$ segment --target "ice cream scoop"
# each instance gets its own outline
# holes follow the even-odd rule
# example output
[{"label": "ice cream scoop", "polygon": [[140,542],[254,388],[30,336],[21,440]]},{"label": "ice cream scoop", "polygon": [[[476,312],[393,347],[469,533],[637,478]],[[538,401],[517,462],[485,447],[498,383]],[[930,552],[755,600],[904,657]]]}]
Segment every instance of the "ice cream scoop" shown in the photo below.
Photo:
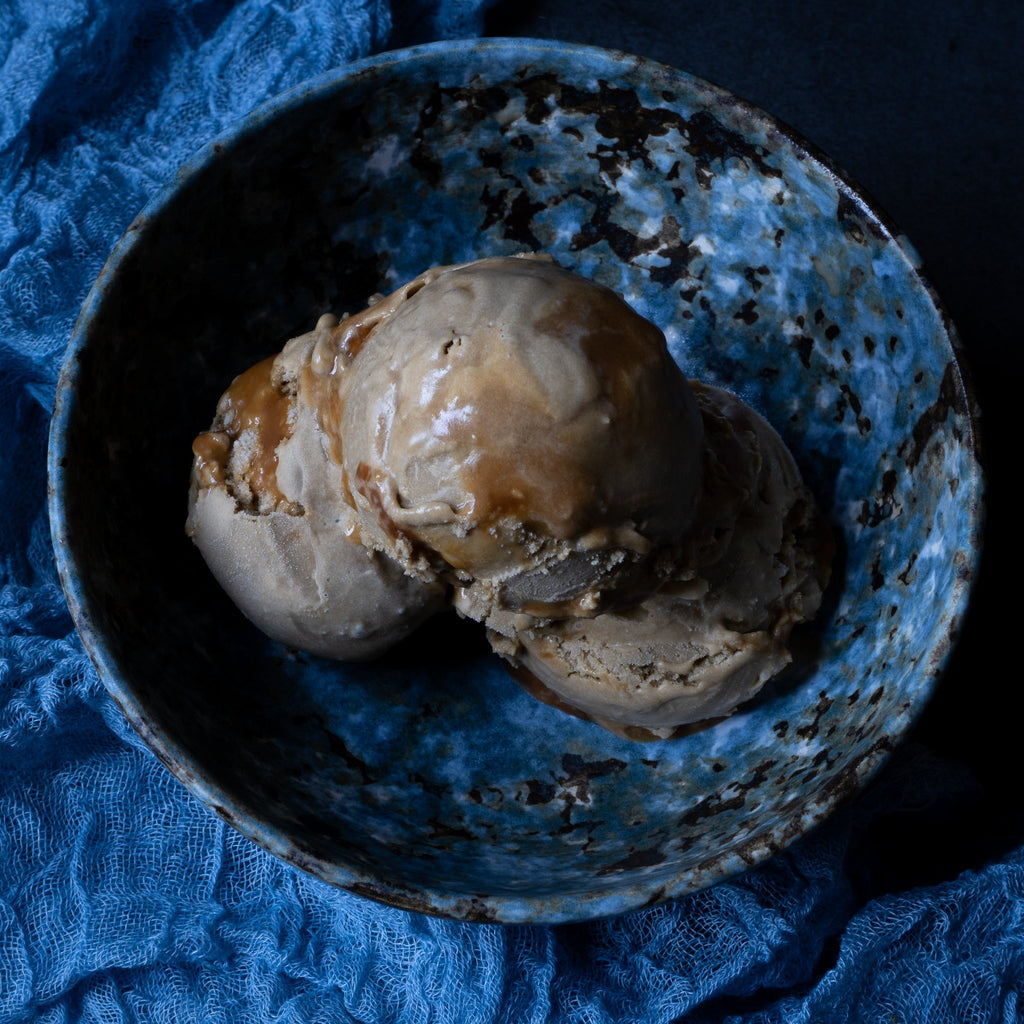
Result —
[{"label": "ice cream scoop", "polygon": [[350,660],[372,658],[395,644],[443,604],[443,587],[407,576],[394,561],[360,543],[357,516],[343,500],[342,468],[325,451],[316,412],[301,385],[301,370],[321,328],[294,341],[280,356],[263,361],[239,376],[221,398],[211,429],[196,438],[187,529],[221,586],[249,619],[274,639],[317,655]]},{"label": "ice cream scoop", "polygon": [[821,601],[831,558],[831,539],[784,443],[762,418],[728,392],[695,384],[694,388],[705,418],[705,481],[691,545],[674,578],[638,604],[586,619],[572,618],[524,629],[513,639],[492,635],[493,644],[514,663],[518,680],[536,696],[631,739],[668,738],[682,727],[724,717],[750,698],[792,660],[787,645],[794,625],[812,618]]},{"label": "ice cream scoop", "polygon": [[698,497],[702,422],[690,389],[668,352],[661,331],[633,311],[615,292],[539,258],[499,257],[427,272],[379,309],[338,327],[337,340],[317,362],[325,403],[337,408],[329,428],[367,541],[425,580],[440,578],[453,585],[457,608],[475,618],[594,614],[648,583],[662,556],[683,542]]}]

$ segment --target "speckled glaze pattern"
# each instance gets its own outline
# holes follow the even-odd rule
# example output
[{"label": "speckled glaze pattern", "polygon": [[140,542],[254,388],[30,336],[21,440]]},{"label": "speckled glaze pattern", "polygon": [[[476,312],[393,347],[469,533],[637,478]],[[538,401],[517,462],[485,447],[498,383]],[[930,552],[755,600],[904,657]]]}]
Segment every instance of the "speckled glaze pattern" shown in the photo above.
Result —
[{"label": "speckled glaze pattern", "polygon": [[[784,126],[703,80],[633,57],[556,43],[490,40],[430,45],[369,60],[275,100],[197,156],[129,228],[84,306],[62,376],[51,436],[51,519],[60,572],[80,631],[106,686],[153,749],[198,797],[263,846],[329,882],[400,907],[474,921],[567,921],[618,913],[696,890],[764,859],[809,829],[870,776],[929,696],[960,623],[978,555],[982,493],[972,405],[959,368],[956,341],[906,242],[835,169]],[[191,444],[230,378],[329,311],[351,311],[431,265],[529,249],[549,251],[568,267],[613,287],[663,328],[684,371],[741,394],[780,431],[833,524],[840,552],[820,618],[797,639],[795,665],[730,720],[682,740],[636,745],[534,701],[510,679],[473,624],[443,615],[379,662],[348,666],[318,661],[267,642],[229,605],[183,533]]]}]

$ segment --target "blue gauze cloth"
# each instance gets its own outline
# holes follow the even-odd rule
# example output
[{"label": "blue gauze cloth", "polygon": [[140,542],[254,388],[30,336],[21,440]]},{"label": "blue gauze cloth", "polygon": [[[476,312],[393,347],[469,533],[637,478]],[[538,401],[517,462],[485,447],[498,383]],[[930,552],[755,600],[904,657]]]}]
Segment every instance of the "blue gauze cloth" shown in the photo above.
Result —
[{"label": "blue gauze cloth", "polygon": [[971,780],[924,749],[905,744],[868,791],[795,846],[758,869],[691,897],[609,921],[557,927],[476,926],[436,920],[377,905],[308,878],[241,837],[190,796],[132,734],[100,685],[76,635],[56,577],[46,517],[45,448],[59,367],[77,310],[116,240],[154,192],[194,150],[260,101],[304,79],[390,44],[480,33],[484,1],[246,0],[8,0],[0,5],[0,603],[0,1024],[25,1021],[382,1022],[583,1022],[1010,1021],[1024,1015],[1024,866],[1021,853],[932,887],[888,894],[867,884],[859,855],[873,821],[923,809],[970,790]]}]

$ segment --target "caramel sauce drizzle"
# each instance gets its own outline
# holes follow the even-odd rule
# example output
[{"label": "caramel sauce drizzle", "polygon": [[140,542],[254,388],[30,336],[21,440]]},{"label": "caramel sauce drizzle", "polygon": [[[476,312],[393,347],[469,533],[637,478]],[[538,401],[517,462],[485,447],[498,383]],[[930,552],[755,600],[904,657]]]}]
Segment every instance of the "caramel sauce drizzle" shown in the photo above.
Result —
[{"label": "caramel sauce drizzle", "polygon": [[276,506],[289,503],[277,484],[278,445],[289,435],[288,416],[289,403],[272,381],[272,369],[276,357],[271,356],[237,376],[219,402],[217,420],[222,426],[199,435],[192,444],[197,470],[204,485],[224,483],[233,446],[244,432],[253,431],[256,442],[248,462],[240,475],[252,490],[256,503],[262,507],[269,502]]}]

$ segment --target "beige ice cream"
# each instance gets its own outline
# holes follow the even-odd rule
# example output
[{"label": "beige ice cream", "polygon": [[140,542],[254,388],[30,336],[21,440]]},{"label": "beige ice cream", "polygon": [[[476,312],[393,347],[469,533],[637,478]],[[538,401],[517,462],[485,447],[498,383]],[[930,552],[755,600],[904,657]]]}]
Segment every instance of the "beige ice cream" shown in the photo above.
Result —
[{"label": "beige ice cream", "polygon": [[331,432],[367,541],[425,580],[442,579],[453,586],[455,605],[467,616],[512,628],[532,617],[592,614],[651,586],[651,574],[668,567],[688,530],[699,487],[702,424],[697,406],[659,331],[610,290],[538,258],[507,257],[429,271],[391,299],[362,320],[379,318],[343,371],[337,369],[353,348],[341,338],[322,362],[325,400],[342,410]]},{"label": "beige ice cream", "polygon": [[761,418],[727,393],[687,382],[667,351],[663,334],[613,292],[535,256],[493,258],[431,270],[352,318],[322,317],[315,331],[289,342],[280,356],[250,370],[223,396],[213,428],[196,440],[189,531],[228,593],[264,631],[298,647],[339,658],[368,657],[388,647],[439,607],[444,593],[462,615],[484,623],[493,646],[537,695],[626,736],[663,736],[685,723],[727,715],[790,660],[786,643],[793,625],[814,615],[827,576],[827,557],[814,507],[782,442]]},{"label": "beige ice cream", "polygon": [[313,333],[294,340],[278,358],[265,360],[238,377],[220,400],[211,430],[196,438],[187,529],[221,586],[249,619],[272,638],[316,655],[351,660],[372,658],[395,644],[443,604],[443,588],[409,577],[388,557],[360,543],[357,517],[342,499],[343,473],[324,448],[322,431],[301,379],[308,352],[319,336],[337,321],[327,316]]},{"label": "beige ice cream", "polygon": [[588,619],[572,618],[524,629],[512,640],[492,636],[493,643],[520,668],[516,677],[539,698],[594,721],[623,736],[642,740],[672,736],[680,726],[726,717],[792,660],[787,644],[794,625],[812,618],[819,606],[831,556],[831,539],[783,442],[760,416],[727,392],[693,383],[705,420],[705,458],[704,485],[690,546],[674,577],[639,603]]}]

